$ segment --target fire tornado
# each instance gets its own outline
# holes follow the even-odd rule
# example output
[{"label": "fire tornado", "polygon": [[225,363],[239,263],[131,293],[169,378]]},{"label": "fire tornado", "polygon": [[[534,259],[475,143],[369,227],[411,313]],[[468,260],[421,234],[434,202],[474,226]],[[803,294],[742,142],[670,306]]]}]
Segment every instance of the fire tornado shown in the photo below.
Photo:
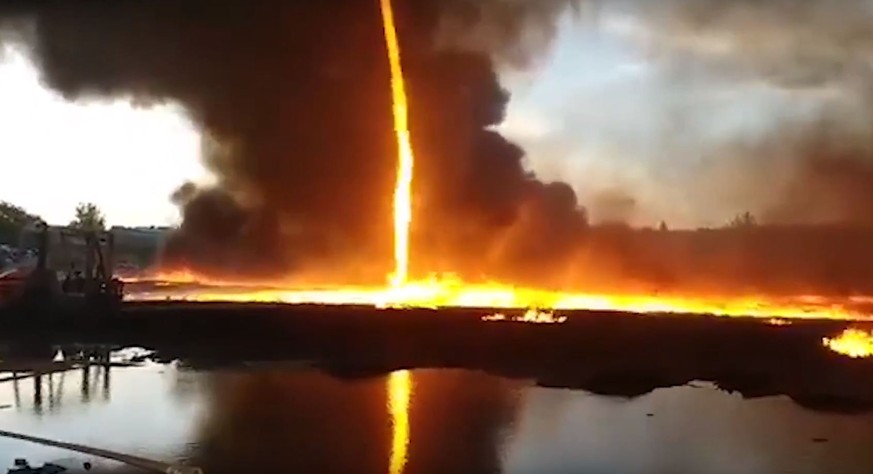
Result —
[{"label": "fire tornado", "polygon": [[[412,209],[411,198],[414,158],[408,125],[408,106],[401,61],[401,56],[391,0],[379,0],[390,67],[394,126],[398,148],[397,176],[393,199],[394,241],[395,268],[390,278],[391,287],[401,289],[407,282],[409,271],[409,239]],[[411,389],[411,381],[409,372],[403,371],[390,374],[388,381],[389,413],[391,417],[393,433],[389,470],[390,474],[402,474],[405,465],[409,439],[408,407]]]},{"label": "fire tornado", "polygon": [[380,0],[384,31],[390,65],[394,125],[398,149],[398,162],[396,183],[393,198],[394,244],[395,267],[390,279],[392,286],[396,288],[404,285],[408,279],[409,267],[409,239],[412,209],[411,199],[414,158],[408,125],[408,104],[401,62],[401,54],[395,25],[393,9],[390,0]]}]

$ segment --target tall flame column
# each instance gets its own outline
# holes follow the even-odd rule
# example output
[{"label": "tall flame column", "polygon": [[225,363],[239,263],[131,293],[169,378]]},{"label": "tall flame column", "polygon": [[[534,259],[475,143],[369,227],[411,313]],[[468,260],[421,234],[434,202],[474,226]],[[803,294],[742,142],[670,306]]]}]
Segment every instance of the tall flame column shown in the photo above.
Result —
[{"label": "tall flame column", "polygon": [[414,158],[408,125],[408,104],[401,62],[401,57],[391,0],[380,0],[384,30],[390,66],[394,126],[398,148],[398,163],[396,183],[393,198],[394,236],[394,246],[395,268],[390,280],[393,287],[399,287],[407,282],[409,271],[409,241],[412,207],[411,199]]}]

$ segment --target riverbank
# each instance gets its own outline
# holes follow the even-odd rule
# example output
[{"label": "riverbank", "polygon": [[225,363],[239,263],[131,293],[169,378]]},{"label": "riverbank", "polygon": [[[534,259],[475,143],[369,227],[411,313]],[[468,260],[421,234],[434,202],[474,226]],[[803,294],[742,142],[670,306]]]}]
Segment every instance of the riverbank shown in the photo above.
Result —
[{"label": "riverbank", "polygon": [[584,389],[593,393],[633,397],[659,388],[680,385],[696,380],[712,381],[720,387],[750,397],[783,394],[810,408],[841,411],[873,410],[873,359],[851,359],[824,348],[821,339],[839,334],[846,326],[865,327],[862,323],[799,320],[780,325],[758,319],[681,315],[642,315],[588,311],[566,311],[564,324],[535,324],[482,321],[489,311],[481,309],[376,309],[372,307],[161,302],[157,303],[127,303],[116,313],[99,317],[51,318],[47,315],[7,315],[0,326],[0,342],[13,358],[18,351],[73,344],[97,344],[116,347],[141,347],[153,350],[156,360],[180,360],[190,366],[206,368],[238,366],[242,364],[302,361],[342,377],[365,377],[408,368],[461,368],[479,370],[506,377],[531,379],[544,386]]}]

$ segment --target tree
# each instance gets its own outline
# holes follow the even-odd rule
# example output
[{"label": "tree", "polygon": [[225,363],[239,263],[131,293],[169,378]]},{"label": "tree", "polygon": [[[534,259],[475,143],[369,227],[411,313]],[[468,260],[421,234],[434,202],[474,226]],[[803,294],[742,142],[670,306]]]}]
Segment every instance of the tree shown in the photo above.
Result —
[{"label": "tree", "polygon": [[76,208],[75,215],[75,219],[70,223],[70,227],[87,231],[101,231],[105,230],[105,219],[102,213],[95,203],[80,203]]},{"label": "tree", "polygon": [[20,207],[4,201],[0,201],[0,243],[12,244],[17,245],[22,229],[29,224],[39,221],[39,217],[30,214]]},{"label": "tree", "polygon": [[748,212],[745,212],[736,216],[728,223],[728,227],[733,228],[749,228],[757,226],[757,220],[754,215]]}]

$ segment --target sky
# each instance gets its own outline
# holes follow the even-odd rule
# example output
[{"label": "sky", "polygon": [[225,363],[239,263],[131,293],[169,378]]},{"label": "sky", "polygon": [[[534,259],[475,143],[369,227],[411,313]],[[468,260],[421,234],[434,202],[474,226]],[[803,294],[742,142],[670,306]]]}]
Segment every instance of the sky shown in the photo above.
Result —
[{"label": "sky", "polygon": [[[849,124],[869,115],[861,88],[832,81],[806,87],[783,86],[760,71],[771,53],[788,64],[778,66],[792,74],[807,67],[802,56],[796,68],[790,50],[807,40],[796,38],[790,18],[781,29],[761,20],[774,41],[760,43],[765,51],[759,57],[744,43],[743,32],[754,32],[758,16],[729,15],[710,32],[666,29],[644,13],[604,9],[594,21],[564,16],[551,49],[525,70],[503,68],[502,80],[512,94],[508,114],[500,130],[527,151],[529,168],[544,180],[561,180],[571,184],[595,221],[620,220],[636,225],[657,225],[662,219],[674,227],[718,226],[740,212],[765,206],[781,184],[773,180],[786,173],[762,167],[758,156],[738,156],[782,129],[820,119],[826,111]],[[69,103],[39,83],[39,73],[22,51],[7,45],[0,64],[0,199],[16,203],[54,223],[68,223],[78,201],[91,201],[102,207],[111,225],[168,225],[180,219],[168,196],[184,181],[206,182],[211,178],[200,164],[201,141],[198,131],[178,104],[135,108],[127,99]],[[843,51],[824,49],[825,58]]]},{"label": "sky", "polygon": [[38,71],[23,51],[7,44],[0,58],[0,199],[21,206],[30,212],[42,216],[49,224],[66,224],[72,220],[77,202],[94,202],[103,210],[108,224],[130,226],[171,225],[179,221],[178,211],[169,199],[172,192],[187,180],[206,182],[210,176],[200,164],[201,145],[200,134],[182,108],[173,104],[145,107],[134,106],[129,99],[69,102],[53,91],[42,86]]},{"label": "sky", "polygon": [[[69,102],[57,93],[41,84],[39,71],[23,48],[8,42],[0,55],[0,161],[0,200],[16,204],[54,224],[64,224],[71,221],[77,202],[94,202],[100,207],[111,225],[140,226],[177,224],[180,218],[177,208],[168,200],[171,193],[186,181],[207,182],[211,177],[200,162],[201,146],[200,134],[181,106],[173,104],[134,106],[129,98]],[[564,88],[572,85],[558,82],[557,89],[545,95],[539,89],[526,96],[525,105],[515,108],[506,133],[523,138],[543,127],[540,108],[547,111]],[[550,89],[557,85],[547,79],[562,75],[564,66],[542,71]]]},{"label": "sky", "polygon": [[[580,21],[565,15],[550,53],[528,71],[504,71],[504,81],[513,94],[503,132],[527,151],[529,165],[543,181],[558,180],[570,183],[594,221],[614,220],[652,226],[664,220],[672,227],[705,227],[722,225],[740,212],[765,208],[778,199],[779,179],[788,174],[768,165],[753,149],[789,127],[812,123],[829,113],[841,121],[864,116],[865,101],[857,99],[856,91],[827,84],[800,88],[781,85],[759,74],[737,37],[722,41],[715,33],[698,32],[689,37],[651,25],[643,13],[604,9],[594,21]],[[729,34],[741,32],[741,27],[730,25]]]}]

